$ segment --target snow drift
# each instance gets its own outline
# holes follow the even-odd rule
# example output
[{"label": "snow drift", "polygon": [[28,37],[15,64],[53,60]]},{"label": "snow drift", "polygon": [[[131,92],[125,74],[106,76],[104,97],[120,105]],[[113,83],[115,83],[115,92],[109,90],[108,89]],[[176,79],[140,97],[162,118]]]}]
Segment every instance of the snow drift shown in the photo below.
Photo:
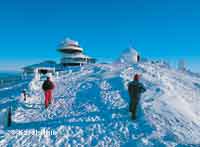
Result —
[{"label": "snow drift", "polygon": [[[105,64],[87,65],[80,68],[75,68],[58,74],[61,76],[53,79],[57,86],[54,92],[54,102],[48,109],[44,109],[44,105],[43,94],[40,88],[42,81],[32,81],[29,85],[29,96],[24,103],[22,96],[16,96],[16,100],[13,104],[13,124],[11,128],[0,130],[0,146],[69,146],[109,146],[113,147],[122,146],[181,146],[196,145],[200,144],[200,85],[200,77],[184,72],[175,71],[164,64],[159,62],[155,63],[148,61],[144,61],[137,64],[132,64],[125,62],[121,63]],[[127,91],[127,85],[136,72],[142,75],[141,81],[143,82],[147,90],[142,96],[138,110],[138,117],[137,121],[132,121],[128,112],[129,97]],[[53,131],[53,133],[30,134],[30,131],[41,131],[44,130]],[[3,100],[0,100],[0,104],[2,104]]]}]

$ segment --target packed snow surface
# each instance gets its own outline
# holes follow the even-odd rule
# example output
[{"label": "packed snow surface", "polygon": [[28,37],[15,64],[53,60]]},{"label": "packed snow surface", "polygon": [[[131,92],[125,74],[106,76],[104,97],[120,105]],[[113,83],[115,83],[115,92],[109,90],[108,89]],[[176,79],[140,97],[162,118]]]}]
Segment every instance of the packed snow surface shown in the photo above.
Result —
[{"label": "packed snow surface", "polygon": [[[54,81],[56,85],[54,92],[54,100],[52,104],[48,109],[44,109],[44,103],[43,92],[41,88],[42,81],[36,81],[34,80],[29,83],[28,97],[26,102],[24,102],[22,96],[19,95],[12,99],[12,115],[13,123],[11,127],[6,129],[0,129],[0,146],[16,146],[20,147],[35,146],[75,146],[79,147],[84,146],[88,147],[93,146],[99,147],[106,146],[112,147],[125,146],[148,146],[160,146],[158,147],[166,146],[170,147],[177,146],[191,146],[200,144],[200,77],[192,75],[186,72],[182,72],[171,69],[164,64],[157,62],[146,61],[136,64],[119,63],[87,65],[82,67],[69,70],[64,72],[60,72],[58,77],[54,77]],[[128,112],[129,98],[127,90],[127,85],[132,79],[135,73],[141,74],[141,81],[145,86],[147,90],[141,97],[136,121],[132,121]],[[3,105],[9,97],[9,96],[0,99],[0,105]]]}]

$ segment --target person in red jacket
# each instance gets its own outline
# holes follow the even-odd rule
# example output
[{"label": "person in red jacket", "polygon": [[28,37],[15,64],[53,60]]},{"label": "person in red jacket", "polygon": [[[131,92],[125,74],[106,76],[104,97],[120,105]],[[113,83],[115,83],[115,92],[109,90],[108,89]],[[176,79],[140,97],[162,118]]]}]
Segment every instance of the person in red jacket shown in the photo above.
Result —
[{"label": "person in red jacket", "polygon": [[47,78],[44,82],[42,86],[43,91],[44,89],[45,101],[45,108],[48,108],[49,104],[51,104],[52,100],[52,92],[55,87],[54,83],[50,80],[50,77],[47,77]]}]

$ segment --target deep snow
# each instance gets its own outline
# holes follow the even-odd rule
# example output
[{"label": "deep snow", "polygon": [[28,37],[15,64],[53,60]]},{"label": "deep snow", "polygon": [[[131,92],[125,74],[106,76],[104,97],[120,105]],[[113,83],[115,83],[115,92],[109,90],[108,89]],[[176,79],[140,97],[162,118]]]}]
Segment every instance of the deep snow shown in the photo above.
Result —
[{"label": "deep snow", "polygon": [[[102,64],[88,65],[78,68],[59,73],[59,77],[53,77],[56,84],[56,88],[54,92],[54,102],[46,111],[44,108],[44,100],[41,88],[42,81],[31,81],[28,92],[29,96],[25,103],[20,95],[16,96],[13,104],[13,126],[7,129],[1,129],[0,134],[0,146],[93,146],[109,146],[113,147],[122,146],[187,146],[200,145],[200,77],[185,72],[177,71],[160,62],[144,61],[138,64],[117,63],[109,64]],[[142,75],[141,80],[148,90],[142,95],[138,111],[138,120],[132,121],[128,112],[129,97],[127,91],[127,84],[136,72]],[[53,135],[47,134],[37,135],[38,134],[23,133],[26,131],[42,131],[44,128],[48,131],[53,131]],[[0,99],[0,104],[5,103],[5,99],[9,99],[7,95],[4,99]]]}]

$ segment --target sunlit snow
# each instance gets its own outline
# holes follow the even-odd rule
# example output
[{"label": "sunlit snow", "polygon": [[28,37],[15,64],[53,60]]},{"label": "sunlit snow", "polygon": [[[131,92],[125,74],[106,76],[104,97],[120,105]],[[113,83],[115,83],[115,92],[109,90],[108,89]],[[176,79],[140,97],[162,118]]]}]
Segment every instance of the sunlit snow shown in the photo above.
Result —
[{"label": "sunlit snow", "polygon": [[[56,85],[54,93],[54,99],[53,103],[48,109],[44,109],[44,100],[41,88],[42,81],[32,81],[28,84],[28,97],[26,102],[24,102],[22,96],[18,95],[11,97],[12,93],[8,93],[6,97],[0,99],[0,105],[4,105],[9,102],[12,102],[12,117],[14,122],[10,128],[0,130],[0,146],[69,146],[108,146],[112,147],[125,146],[159,146],[196,145],[200,144],[200,77],[188,73],[175,70],[160,62],[143,61],[137,64],[124,63],[102,64],[87,65],[59,73],[58,77],[53,79]],[[129,98],[127,90],[127,83],[132,80],[134,73],[141,73],[141,82],[143,82],[147,90],[142,96],[140,102],[136,121],[131,120],[128,110]],[[35,130],[40,131],[43,129],[53,131],[54,134],[33,135],[29,134],[28,135],[20,133],[20,131]],[[13,87],[13,90],[18,90],[26,85],[21,84]]]}]

